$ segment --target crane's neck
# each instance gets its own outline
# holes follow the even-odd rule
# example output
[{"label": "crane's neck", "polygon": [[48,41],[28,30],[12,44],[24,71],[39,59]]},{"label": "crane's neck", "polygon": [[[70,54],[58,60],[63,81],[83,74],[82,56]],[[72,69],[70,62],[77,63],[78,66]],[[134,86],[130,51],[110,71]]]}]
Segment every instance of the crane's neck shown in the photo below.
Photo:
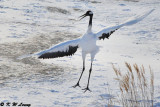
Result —
[{"label": "crane's neck", "polygon": [[92,29],[92,21],[93,15],[91,15],[89,20],[88,31],[91,31]]}]

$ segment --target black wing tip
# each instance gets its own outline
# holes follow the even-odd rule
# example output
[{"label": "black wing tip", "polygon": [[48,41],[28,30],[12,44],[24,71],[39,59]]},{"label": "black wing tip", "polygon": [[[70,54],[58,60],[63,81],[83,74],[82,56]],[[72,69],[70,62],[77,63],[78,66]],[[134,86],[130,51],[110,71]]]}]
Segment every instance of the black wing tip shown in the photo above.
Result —
[{"label": "black wing tip", "polygon": [[69,46],[69,49],[67,51],[63,51],[51,52],[45,53],[43,54],[38,57],[40,59],[46,59],[55,58],[67,56],[71,56],[74,55],[74,54],[77,50],[78,46]]},{"label": "black wing tip", "polygon": [[116,31],[117,30],[119,29],[114,29],[116,30],[111,31],[108,33],[103,33],[102,36],[99,37],[99,40],[103,39],[104,41],[105,38],[109,39],[110,35]]}]

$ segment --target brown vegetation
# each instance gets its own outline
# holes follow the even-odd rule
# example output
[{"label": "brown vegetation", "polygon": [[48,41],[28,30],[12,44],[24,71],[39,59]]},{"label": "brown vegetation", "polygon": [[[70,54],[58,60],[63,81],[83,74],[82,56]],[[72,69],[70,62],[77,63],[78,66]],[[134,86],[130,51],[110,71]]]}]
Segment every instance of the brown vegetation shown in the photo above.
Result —
[{"label": "brown vegetation", "polygon": [[123,75],[122,74],[119,69],[117,69],[113,64],[113,69],[117,77],[118,78],[114,78],[119,82],[119,88],[121,93],[120,98],[120,102],[123,106],[127,107],[148,107],[152,106],[153,107],[154,93],[154,76],[153,72],[149,66],[150,76],[150,78],[147,78],[146,74],[146,70],[145,70],[143,65],[140,67],[136,64],[133,65],[133,69],[130,64],[126,62],[125,64],[127,68],[127,73]]}]

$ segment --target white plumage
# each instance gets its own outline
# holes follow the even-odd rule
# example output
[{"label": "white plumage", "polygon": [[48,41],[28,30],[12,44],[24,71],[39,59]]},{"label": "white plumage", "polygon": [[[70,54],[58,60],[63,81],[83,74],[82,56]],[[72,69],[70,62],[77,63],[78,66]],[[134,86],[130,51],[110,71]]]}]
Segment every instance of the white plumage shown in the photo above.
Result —
[{"label": "white plumage", "polygon": [[76,39],[68,41],[55,45],[55,46],[48,49],[35,54],[35,55],[39,56],[46,53],[47,52],[57,52],[58,51],[65,52],[69,50],[69,46],[73,46],[74,47],[78,45],[79,45],[80,41],[80,38]]},{"label": "white plumage", "polygon": [[123,23],[116,26],[114,26],[102,29],[102,30],[96,33],[93,33],[92,30],[92,22],[93,12],[91,11],[87,11],[84,15],[80,16],[82,17],[81,19],[87,16],[91,17],[90,18],[88,28],[86,33],[80,38],[64,42],[56,45],[46,50],[33,54],[29,55],[25,55],[18,58],[20,59],[33,56],[37,56],[39,58],[44,58],[42,59],[48,58],[52,58],[61,57],[65,56],[72,55],[77,51],[77,48],[81,48],[82,50],[83,67],[82,72],[79,79],[77,83],[74,87],[80,86],[79,83],[83,73],[85,69],[85,62],[86,54],[90,54],[91,56],[91,66],[89,71],[89,75],[87,87],[83,90],[85,90],[85,93],[88,89],[90,92],[89,85],[90,76],[92,69],[92,65],[94,58],[96,54],[99,50],[99,48],[96,44],[96,41],[99,40],[107,38],[114,32],[120,28],[124,26],[128,26],[136,23],[140,21],[150,14],[154,9],[151,10],[142,15],[134,17]]}]

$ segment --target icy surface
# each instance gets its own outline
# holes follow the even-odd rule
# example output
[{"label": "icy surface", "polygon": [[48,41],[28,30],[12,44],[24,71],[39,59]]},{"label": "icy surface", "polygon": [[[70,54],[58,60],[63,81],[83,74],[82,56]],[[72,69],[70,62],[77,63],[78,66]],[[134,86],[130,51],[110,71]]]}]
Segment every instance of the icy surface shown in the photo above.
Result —
[{"label": "icy surface", "polygon": [[[136,63],[142,66],[142,63],[147,70],[150,64],[155,76],[155,106],[160,106],[160,50],[160,30],[159,23],[160,13],[159,15],[160,7],[160,0],[123,0],[112,0],[112,2],[109,0],[90,0],[92,1],[84,0],[15,0],[0,0],[0,56],[0,102],[22,102],[31,104],[34,107],[72,106],[89,106],[93,107],[102,106],[107,106],[109,98],[118,96],[119,92],[118,83],[113,79],[116,77],[112,68],[112,63],[119,67],[122,71],[126,69],[124,63],[127,62],[132,64]],[[88,54],[86,61],[86,69],[80,82],[81,88],[71,88],[77,82],[81,72],[82,66],[81,50],[78,50],[74,56],[55,59],[40,60],[35,58],[28,58],[20,60],[16,59],[19,56],[36,52],[46,49],[55,44],[68,40],[77,38],[84,34],[88,25],[88,18],[78,21],[78,17],[83,14],[88,10],[92,10],[94,12],[93,21],[93,31],[97,31],[105,27],[118,24],[125,21],[132,16],[143,13],[154,8],[156,10],[142,21],[132,26],[123,27],[112,34],[109,40],[108,39],[99,41],[98,44],[102,47],[100,51],[96,56],[93,66],[93,71],[91,75],[90,88],[93,91],[84,93],[81,89],[86,87],[88,75],[88,71],[90,66],[90,57]],[[115,105],[120,106],[117,102]],[[111,92],[108,91],[109,88]]]}]

